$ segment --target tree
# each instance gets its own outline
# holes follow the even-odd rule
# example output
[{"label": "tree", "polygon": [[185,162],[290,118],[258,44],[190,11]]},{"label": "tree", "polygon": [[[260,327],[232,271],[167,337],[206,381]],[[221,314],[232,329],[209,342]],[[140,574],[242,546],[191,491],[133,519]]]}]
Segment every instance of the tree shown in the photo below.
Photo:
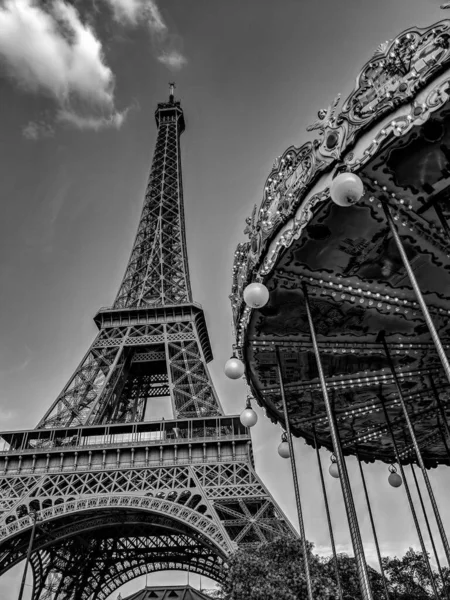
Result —
[{"label": "tree", "polygon": [[[224,572],[224,581],[222,585],[223,599],[231,600],[308,600],[307,587],[304,569],[302,544],[298,539],[278,538],[273,541],[255,546],[250,549],[238,549],[228,562]],[[401,559],[388,557],[383,558],[383,566],[388,582],[388,588],[392,600],[426,600],[434,598],[430,577],[422,554],[410,549]],[[308,542],[308,553],[313,595],[314,600],[338,600],[335,572],[335,565],[333,557],[322,558],[313,553],[313,545]],[[355,559],[345,554],[338,554],[339,572],[344,600],[360,600],[361,597]],[[385,600],[383,580],[379,572],[369,567],[369,576],[374,600]],[[440,582],[435,574],[438,589],[442,599],[447,598]],[[450,570],[443,568],[444,576],[448,582],[448,591],[450,591]]]},{"label": "tree", "polygon": [[[307,587],[303,564],[303,555],[302,544],[298,539],[286,538],[279,538],[271,542],[261,544],[251,549],[238,549],[228,562],[224,573],[225,579],[222,588],[225,598],[232,600],[268,600],[272,598],[279,600],[307,600]],[[312,544],[308,543],[309,561],[313,585],[313,596],[315,600],[328,600],[335,590],[335,583],[329,576],[320,559],[312,554]]]},{"label": "tree", "polygon": [[[410,599],[425,600],[434,597],[432,583],[428,569],[422,553],[409,548],[405,555],[400,559],[396,557],[384,557],[382,560],[384,570],[389,581],[389,589],[392,594],[394,600],[406,600]],[[442,598],[446,598],[445,592],[442,588],[442,583],[437,573],[433,572],[434,579],[438,590]],[[442,569],[444,579],[446,582],[447,591],[450,591],[450,570],[444,567]]]}]

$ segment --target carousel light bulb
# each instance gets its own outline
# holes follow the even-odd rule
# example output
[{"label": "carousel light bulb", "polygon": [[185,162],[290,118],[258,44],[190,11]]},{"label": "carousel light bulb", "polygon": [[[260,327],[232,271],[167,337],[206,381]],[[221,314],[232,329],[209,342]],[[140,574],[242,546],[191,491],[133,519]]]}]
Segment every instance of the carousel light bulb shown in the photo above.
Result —
[{"label": "carousel light bulb", "polygon": [[283,441],[279,444],[278,448],[278,452],[279,456],[286,459],[290,457],[290,454],[289,445],[287,441]]},{"label": "carousel light bulb", "polygon": [[245,289],[243,294],[244,300],[248,307],[253,308],[260,308],[266,305],[269,299],[269,292],[267,288],[264,284],[255,282],[248,285]]},{"label": "carousel light bulb", "polygon": [[333,179],[330,190],[330,195],[333,202],[339,206],[346,207],[351,206],[358,202],[362,197],[364,193],[364,189],[363,184],[359,176],[350,172],[345,172],[338,175]]},{"label": "carousel light bulb", "polygon": [[240,421],[243,426],[248,427],[252,427],[257,423],[258,417],[256,413],[251,407],[247,407],[240,415]]},{"label": "carousel light bulb", "polygon": [[388,480],[389,483],[392,487],[397,488],[401,486],[403,482],[401,476],[395,471],[391,471]]},{"label": "carousel light bulb", "polygon": [[225,375],[229,378],[235,380],[240,378],[244,375],[245,369],[244,363],[234,355],[226,362],[224,369]]},{"label": "carousel light bulb", "polygon": [[336,462],[332,462],[329,468],[329,472],[332,477],[334,478],[338,478],[340,477],[339,470],[338,466]]}]

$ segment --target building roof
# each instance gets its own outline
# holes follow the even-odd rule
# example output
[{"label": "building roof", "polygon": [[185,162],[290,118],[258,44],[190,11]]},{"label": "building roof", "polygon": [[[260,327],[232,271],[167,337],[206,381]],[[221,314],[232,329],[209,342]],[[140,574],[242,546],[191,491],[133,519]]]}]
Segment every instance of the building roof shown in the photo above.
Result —
[{"label": "building roof", "polygon": [[147,587],[126,597],[122,598],[119,594],[118,600],[211,600],[211,598],[200,591],[195,589],[188,585],[184,586],[171,586]]}]

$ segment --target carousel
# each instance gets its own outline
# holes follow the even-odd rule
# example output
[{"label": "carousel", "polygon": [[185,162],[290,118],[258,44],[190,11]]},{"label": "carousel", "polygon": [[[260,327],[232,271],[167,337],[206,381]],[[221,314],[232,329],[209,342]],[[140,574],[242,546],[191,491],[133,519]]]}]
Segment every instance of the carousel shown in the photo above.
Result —
[{"label": "carousel", "polygon": [[[284,429],[279,454],[291,459],[301,534],[305,538],[291,436],[301,437],[316,450],[323,485],[323,472],[318,449],[325,446],[331,453],[330,475],[340,479],[363,600],[373,599],[345,458],[349,454],[358,458],[381,568],[381,557],[364,478],[363,463],[385,461],[391,486],[404,488],[426,561],[427,553],[403,466],[414,465],[423,478],[444,551],[450,566],[450,548],[427,471],[439,465],[450,465],[450,69],[450,20],[444,20],[427,29],[410,28],[381,46],[360,72],[353,92],[344,101],[338,96],[328,109],[319,111],[317,121],[307,129],[316,133],[316,139],[299,147],[290,147],[276,160],[264,186],[261,206],[247,220],[245,232],[250,239],[235,250],[231,298],[236,340],[233,356],[225,366],[226,375],[236,379],[245,376],[253,398]],[[255,423],[250,398],[241,419],[247,426]],[[441,576],[439,561],[431,538]]]}]

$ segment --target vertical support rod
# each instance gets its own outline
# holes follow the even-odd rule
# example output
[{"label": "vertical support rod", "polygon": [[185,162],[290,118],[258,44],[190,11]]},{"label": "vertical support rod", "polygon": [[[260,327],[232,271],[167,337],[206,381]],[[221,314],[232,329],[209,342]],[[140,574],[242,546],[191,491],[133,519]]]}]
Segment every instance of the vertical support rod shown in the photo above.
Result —
[{"label": "vertical support rod", "polygon": [[34,510],[30,515],[33,521],[33,523],[30,540],[28,547],[25,563],[24,569],[21,582],[19,591],[18,600],[22,600],[28,567],[33,547],[37,522],[37,514]]},{"label": "vertical support rod", "polygon": [[[442,403],[433,378],[429,374],[429,379],[432,390],[437,403],[438,408],[441,416],[442,423],[444,427],[446,435],[450,440],[450,429]],[[447,448],[447,452],[450,459],[450,455]]]},{"label": "vertical support rod", "polygon": [[426,323],[432,338],[434,344],[442,364],[447,378],[450,383],[450,364],[430,314],[415,276],[410,264],[391,214],[390,209],[386,201],[382,200],[382,205],[386,218],[395,242],[414,292],[423,314]]},{"label": "vertical support rod", "polygon": [[445,447],[448,458],[450,459],[450,449],[448,445],[445,433],[442,428],[441,423],[441,419],[440,421],[439,416],[437,416],[437,425],[440,432],[441,438]]},{"label": "vertical support rod", "polygon": [[372,529],[376,549],[381,575],[382,577],[386,600],[389,600],[390,597],[387,585],[387,581],[383,567],[381,554],[377,535],[370,501],[369,497],[364,473],[362,463],[358,452],[357,450],[356,456],[358,463],[362,481],[367,506]]},{"label": "vertical support rod", "polygon": [[448,594],[446,591],[446,583],[443,574],[435,545],[433,536],[422,495],[417,478],[414,467],[413,463],[410,465],[417,491],[425,521],[430,540],[432,547],[434,556],[438,570],[439,574],[443,587],[444,593],[448,599]]},{"label": "vertical support rod", "polygon": [[406,404],[404,400],[403,392],[398,379],[394,363],[391,356],[384,334],[379,336],[382,342],[390,370],[391,370],[397,391],[400,403],[405,420],[413,445],[419,466],[420,466],[425,483],[429,496],[441,538],[448,563],[450,567],[450,549],[446,534],[435,498],[428,475],[419,446],[416,437],[414,429],[407,410]]},{"label": "vertical support rod", "polygon": [[307,585],[308,600],[314,600],[312,590],[312,584],[309,566],[309,553],[307,545],[300,494],[295,458],[290,426],[283,378],[279,348],[277,346],[275,352],[276,353],[277,369],[285,422],[285,428],[289,447],[290,459],[296,503],[303,554],[304,567]]},{"label": "vertical support rod", "polygon": [[433,201],[433,207],[440,222],[448,238],[450,238],[450,228],[448,223],[443,213],[441,205],[440,206],[439,201],[435,201],[434,203]]},{"label": "vertical support rod", "polygon": [[425,560],[428,572],[433,589],[433,593],[435,600],[439,600],[439,596],[430,563],[415,509],[404,469],[400,457],[397,444],[390,419],[385,404],[385,400],[380,392],[379,397],[382,407],[385,419],[392,442],[397,463],[398,463],[405,488],[406,493],[411,512],[421,548],[424,560]]},{"label": "vertical support rod", "polygon": [[339,571],[339,565],[336,550],[334,537],[329,506],[323,473],[322,464],[316,435],[315,426],[313,430],[315,450],[318,464],[325,507],[328,524],[330,539],[335,566],[336,577],[336,581],[339,599],[343,600],[343,594]]},{"label": "vertical support rod", "polygon": [[373,600],[373,598],[365,556],[350,482],[340,441],[329,397],[324,374],[312,316],[307,287],[303,281],[302,287],[312,343],[315,355],[319,378],[330,430],[333,448],[337,461],[344,500],[350,532],[362,597],[362,600]]}]

